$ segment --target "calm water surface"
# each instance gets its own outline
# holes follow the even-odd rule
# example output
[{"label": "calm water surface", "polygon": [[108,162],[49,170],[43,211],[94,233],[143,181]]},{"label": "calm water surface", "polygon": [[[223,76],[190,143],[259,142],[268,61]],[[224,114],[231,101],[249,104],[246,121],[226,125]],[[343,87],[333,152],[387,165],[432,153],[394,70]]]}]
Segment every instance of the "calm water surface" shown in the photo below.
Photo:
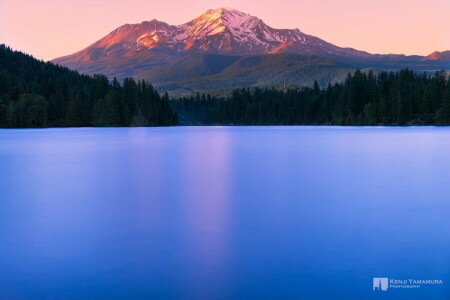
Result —
[{"label": "calm water surface", "polygon": [[[258,299],[450,299],[450,128],[232,127],[179,127],[172,128],[58,129],[34,130],[0,130],[0,299]],[[373,277],[404,279],[440,279],[445,283],[440,286],[424,286],[419,289],[390,289],[385,292],[372,292]]]}]

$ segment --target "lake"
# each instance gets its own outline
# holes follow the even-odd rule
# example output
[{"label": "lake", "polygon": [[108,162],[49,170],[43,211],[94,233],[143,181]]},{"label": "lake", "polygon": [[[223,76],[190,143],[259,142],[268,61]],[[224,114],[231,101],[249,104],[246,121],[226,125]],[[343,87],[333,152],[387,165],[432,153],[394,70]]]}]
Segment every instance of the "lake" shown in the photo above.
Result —
[{"label": "lake", "polygon": [[[109,128],[0,130],[0,299],[259,299],[450,299],[450,128],[420,127],[175,127],[171,128]],[[417,288],[390,288],[386,291],[373,291],[373,278],[432,280],[442,280],[443,284],[424,284]]]}]

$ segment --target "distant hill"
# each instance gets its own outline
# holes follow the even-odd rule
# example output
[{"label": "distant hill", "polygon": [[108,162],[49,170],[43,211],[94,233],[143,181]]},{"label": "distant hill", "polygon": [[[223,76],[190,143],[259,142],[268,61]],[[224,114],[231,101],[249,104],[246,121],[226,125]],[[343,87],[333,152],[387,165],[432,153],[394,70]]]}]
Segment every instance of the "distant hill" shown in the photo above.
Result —
[{"label": "distant hill", "polygon": [[449,62],[450,64],[450,51],[447,51],[441,52],[436,51],[426,57],[425,58],[424,60],[433,61],[440,61]]}]

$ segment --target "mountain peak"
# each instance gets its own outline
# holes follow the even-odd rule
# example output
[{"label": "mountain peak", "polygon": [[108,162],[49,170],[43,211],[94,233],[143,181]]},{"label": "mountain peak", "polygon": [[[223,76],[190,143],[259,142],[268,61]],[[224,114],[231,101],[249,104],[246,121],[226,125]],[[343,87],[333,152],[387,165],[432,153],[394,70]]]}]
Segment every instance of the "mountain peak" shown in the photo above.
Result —
[{"label": "mountain peak", "polygon": [[247,20],[251,19],[256,20],[254,19],[259,20],[258,18],[245,13],[238,10],[227,7],[221,7],[223,8],[214,9],[210,9],[197,18],[208,19],[212,20],[221,19],[228,22],[244,22]]},{"label": "mountain peak", "polygon": [[243,13],[235,9],[228,7],[221,7],[216,9],[210,9],[206,11],[209,12],[217,12],[221,13],[230,12],[234,12]]},{"label": "mountain peak", "polygon": [[213,9],[209,9],[202,14],[201,16],[209,16],[214,18],[215,17],[219,18],[230,14],[235,15],[243,16],[250,15],[235,9],[227,7],[220,7],[222,8]]},{"label": "mountain peak", "polygon": [[221,33],[231,33],[237,30],[243,30],[251,28],[258,24],[261,20],[256,17],[250,15],[234,9],[226,7],[215,9],[210,9],[192,21],[184,25],[188,30],[189,34],[195,37],[204,36],[209,36]]},{"label": "mountain peak", "polygon": [[259,18],[232,8],[226,7],[215,9],[210,9],[192,21],[181,27],[188,28],[189,33],[197,38],[200,37],[210,36],[222,33],[232,38],[238,42],[247,42],[247,46],[254,49],[264,49],[265,52],[270,48],[275,49],[276,47],[271,43],[297,42],[301,40],[305,41],[306,36],[298,29],[275,29],[267,25]]}]

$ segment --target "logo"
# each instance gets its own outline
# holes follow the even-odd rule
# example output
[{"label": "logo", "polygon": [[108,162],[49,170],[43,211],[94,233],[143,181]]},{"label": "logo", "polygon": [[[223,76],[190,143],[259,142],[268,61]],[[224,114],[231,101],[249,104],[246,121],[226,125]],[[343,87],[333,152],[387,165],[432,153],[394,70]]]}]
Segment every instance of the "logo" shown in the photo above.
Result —
[{"label": "logo", "polygon": [[373,278],[373,290],[383,291],[387,291],[388,287],[388,278]]},{"label": "logo", "polygon": [[403,279],[381,278],[373,278],[373,291],[387,291],[388,288],[393,289],[418,289],[424,286],[441,286],[444,284],[443,280],[435,279]]}]

